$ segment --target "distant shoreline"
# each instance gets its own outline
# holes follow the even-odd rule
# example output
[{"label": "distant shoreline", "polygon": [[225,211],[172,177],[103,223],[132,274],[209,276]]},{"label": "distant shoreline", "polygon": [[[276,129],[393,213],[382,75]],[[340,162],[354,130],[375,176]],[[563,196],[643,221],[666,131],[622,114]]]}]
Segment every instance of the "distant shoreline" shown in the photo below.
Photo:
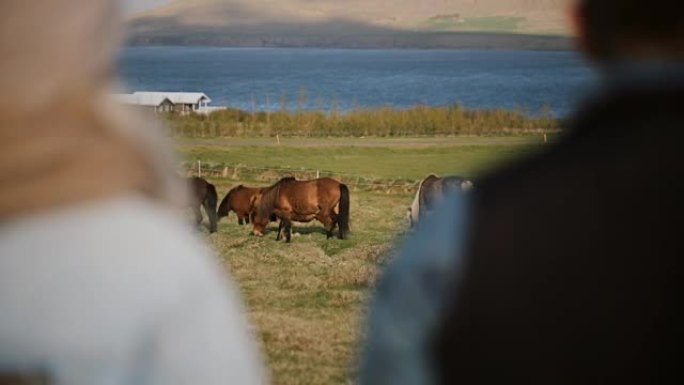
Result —
[{"label": "distant shoreline", "polygon": [[538,35],[503,33],[447,32],[396,32],[391,34],[338,36],[333,35],[323,36],[291,36],[279,37],[268,35],[263,36],[237,33],[212,34],[173,32],[164,33],[145,33],[133,34],[126,43],[128,47],[151,46],[177,46],[186,47],[190,46],[236,48],[301,48],[324,49],[380,49],[459,50],[464,49],[497,50],[567,51],[574,50],[573,38],[559,35]]}]

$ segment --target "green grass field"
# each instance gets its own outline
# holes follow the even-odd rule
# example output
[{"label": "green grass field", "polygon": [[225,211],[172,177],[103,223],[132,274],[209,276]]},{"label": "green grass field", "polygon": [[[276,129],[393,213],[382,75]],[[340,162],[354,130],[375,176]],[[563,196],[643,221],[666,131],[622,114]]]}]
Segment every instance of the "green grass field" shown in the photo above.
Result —
[{"label": "green grass field", "polygon": [[[372,147],[357,145],[346,146],[344,140],[320,141],[301,139],[296,139],[293,144],[285,146],[232,146],[228,140],[213,146],[210,141],[203,141],[196,144],[182,144],[179,148],[186,160],[193,164],[200,160],[208,167],[219,167],[229,165],[240,165],[279,169],[300,169],[319,170],[326,173],[387,180],[402,179],[418,180],[430,173],[445,174],[459,174],[472,177],[493,167],[498,163],[512,159],[530,152],[540,142],[532,140],[521,141],[516,138],[500,138],[490,143],[473,138],[450,145],[450,141],[456,142],[455,138],[440,138],[439,142],[426,145],[411,139],[386,141],[387,145],[381,145],[382,141],[375,141],[376,145]],[[314,146],[305,146],[308,142],[318,143]]]},{"label": "green grass field", "polygon": [[[263,238],[250,236],[250,226],[238,226],[235,214],[221,221],[218,234],[206,235],[226,268],[237,282],[248,306],[250,319],[255,326],[274,384],[354,384],[359,345],[362,341],[365,307],[375,281],[393,246],[400,242],[406,231],[406,209],[413,199],[413,192],[390,193],[355,190],[352,194],[352,233],[349,240],[327,240],[319,223],[296,226],[293,230],[296,234],[291,244],[277,243],[273,230]],[[188,160],[253,166],[288,167],[329,170],[341,173],[371,175],[390,180],[400,177],[418,179],[432,172],[444,174],[455,173],[477,176],[501,164],[539,149],[539,145],[512,142],[489,144],[482,142],[417,144],[410,141],[380,141],[369,147],[359,146],[349,147],[339,142],[324,143],[298,140],[279,147],[267,143],[248,145],[226,142],[214,144],[204,142],[180,144],[180,150]],[[246,181],[240,178],[211,178],[222,197],[232,187],[242,182],[260,185],[252,179]],[[273,178],[279,178],[279,174],[269,174]]]}]

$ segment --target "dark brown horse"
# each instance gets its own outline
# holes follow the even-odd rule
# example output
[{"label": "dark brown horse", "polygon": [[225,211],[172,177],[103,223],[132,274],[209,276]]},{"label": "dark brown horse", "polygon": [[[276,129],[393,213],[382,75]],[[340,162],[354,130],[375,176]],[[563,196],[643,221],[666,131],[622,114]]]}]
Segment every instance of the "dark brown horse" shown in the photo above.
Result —
[{"label": "dark brown horse", "polygon": [[325,178],[309,181],[298,181],[294,178],[288,177],[265,189],[258,195],[253,216],[254,235],[264,236],[267,225],[273,215],[280,220],[279,231],[276,239],[280,241],[284,229],[286,241],[291,242],[292,222],[301,222],[306,223],[316,219],[324,225],[328,239],[332,238],[335,227],[339,227],[338,238],[346,239],[349,232],[350,206],[350,193],[347,186],[331,178]]},{"label": "dark brown horse", "polygon": [[218,211],[218,220],[224,217],[227,217],[231,211],[235,212],[238,218],[239,225],[248,224],[250,223],[250,217],[254,207],[258,194],[262,192],[263,188],[252,188],[241,185],[230,190],[219,206]]},{"label": "dark brown horse", "polygon": [[202,178],[196,177],[191,177],[189,181],[191,188],[191,206],[195,215],[197,224],[202,224],[203,218],[201,211],[201,207],[204,207],[210,222],[209,229],[211,233],[217,232],[217,225],[218,221],[217,216],[217,207],[218,195],[215,186]]},{"label": "dark brown horse", "polygon": [[473,188],[473,183],[469,180],[459,176],[439,177],[437,175],[431,174],[422,181],[416,194],[412,205],[408,211],[409,222],[411,227],[415,226],[430,212],[435,209],[438,203],[446,197],[455,193],[468,191]]}]

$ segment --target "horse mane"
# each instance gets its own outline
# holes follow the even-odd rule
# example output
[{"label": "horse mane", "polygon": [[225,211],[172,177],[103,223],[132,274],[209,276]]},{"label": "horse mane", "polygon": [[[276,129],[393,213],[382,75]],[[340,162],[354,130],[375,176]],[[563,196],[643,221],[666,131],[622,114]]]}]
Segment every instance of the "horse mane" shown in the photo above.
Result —
[{"label": "horse mane", "polygon": [[240,185],[233,188],[227,193],[225,199],[224,197],[224,201],[230,200],[230,199],[234,193],[244,187],[245,186]]},{"label": "horse mane", "polygon": [[430,174],[421,181],[417,190],[415,197],[411,206],[411,218],[414,223],[416,223],[419,221],[420,213],[420,198],[423,187],[423,185],[428,179],[433,178],[439,178],[439,176],[435,174]]},{"label": "horse mane", "polygon": [[270,218],[273,211],[275,207],[277,199],[279,195],[281,186],[288,183],[294,182],[297,180],[293,177],[285,177],[273,185],[269,187],[263,188],[260,202],[257,208],[256,208],[258,216],[261,218]]}]

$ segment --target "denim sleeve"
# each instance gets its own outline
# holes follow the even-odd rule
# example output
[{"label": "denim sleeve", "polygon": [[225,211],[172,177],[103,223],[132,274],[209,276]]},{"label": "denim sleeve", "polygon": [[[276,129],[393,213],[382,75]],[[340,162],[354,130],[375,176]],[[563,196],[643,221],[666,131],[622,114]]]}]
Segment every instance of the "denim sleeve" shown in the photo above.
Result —
[{"label": "denim sleeve", "polygon": [[366,332],[366,342],[363,348],[360,372],[360,385],[426,385],[435,383],[434,375],[429,358],[429,339],[436,328],[445,306],[453,297],[454,293],[450,293],[451,283],[462,275],[469,212],[468,195],[459,194],[445,203],[422,223],[417,231],[410,235],[396,255],[380,281],[371,304]]}]

